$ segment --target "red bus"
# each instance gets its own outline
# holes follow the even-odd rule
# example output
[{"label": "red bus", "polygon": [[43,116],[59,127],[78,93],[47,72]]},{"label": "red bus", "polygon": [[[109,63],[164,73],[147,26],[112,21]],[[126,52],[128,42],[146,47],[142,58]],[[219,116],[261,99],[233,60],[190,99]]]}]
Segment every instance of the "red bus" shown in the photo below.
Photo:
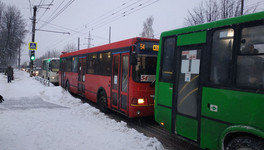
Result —
[{"label": "red bus", "polygon": [[80,95],[89,100],[97,103],[101,111],[106,112],[110,110],[113,110],[123,114],[130,118],[139,117],[150,116],[154,115],[154,85],[152,85],[155,80],[157,58],[157,54],[159,49],[159,40],[155,39],[141,38],[137,37],[105,45],[77,51],[63,54],[60,57],[59,84],[67,90],[73,93]]}]

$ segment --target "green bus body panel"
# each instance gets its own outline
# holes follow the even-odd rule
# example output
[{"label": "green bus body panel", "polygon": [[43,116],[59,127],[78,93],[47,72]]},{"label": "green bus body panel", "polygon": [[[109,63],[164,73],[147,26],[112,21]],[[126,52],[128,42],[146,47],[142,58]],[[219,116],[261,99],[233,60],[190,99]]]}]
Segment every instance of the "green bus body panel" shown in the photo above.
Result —
[{"label": "green bus body panel", "polygon": [[159,98],[159,102],[158,104],[164,105],[170,107],[172,107],[172,93],[173,95],[172,90],[173,92],[172,88],[171,90],[169,89],[173,87],[172,83],[159,82],[159,91],[158,96],[159,94],[158,100]]},{"label": "green bus body panel", "polygon": [[[224,136],[225,129],[231,126],[237,126],[237,128],[233,128],[232,132],[242,132],[242,131],[250,133],[254,133],[256,135],[264,137],[264,121],[263,117],[264,111],[264,95],[262,94],[253,93],[237,91],[220,89],[204,87],[203,89],[202,104],[202,111],[201,113],[202,117],[211,118],[215,121],[206,119],[202,119],[201,126],[201,147],[211,147],[212,145],[216,145],[220,146],[222,143],[213,143],[213,141],[208,142],[208,139],[216,139],[215,142],[222,140],[220,135]],[[217,111],[210,111],[210,105],[217,106]],[[254,130],[262,131],[256,134],[252,130]]]},{"label": "green bus body panel", "polygon": [[[210,117],[216,119],[225,121],[234,124],[245,124],[253,126],[258,127],[263,130],[264,130],[264,121],[263,117],[264,111],[264,95],[262,94],[251,93],[238,91],[227,90],[211,88],[203,88],[202,107],[202,116]],[[218,105],[218,112],[214,112],[209,110],[208,104]]]},{"label": "green bus body panel", "polygon": [[164,126],[163,127],[167,129],[167,130],[171,132],[172,128],[171,130],[172,125],[171,127],[171,121],[172,115],[171,117],[172,111],[172,110],[168,108],[159,106],[157,109],[155,106],[155,118],[158,123],[159,123],[163,122],[164,124]]},{"label": "green bus body panel", "polygon": [[202,32],[198,32],[189,34],[179,35],[177,39],[177,46],[182,46],[187,45],[198,44],[205,43],[206,41],[206,33],[208,32],[204,31]]},{"label": "green bus body panel", "polygon": [[228,125],[220,123],[216,121],[211,120],[204,118],[202,118],[201,121],[201,136],[200,134],[201,139],[200,143],[200,147],[204,149],[204,148],[208,148],[214,150],[220,150],[221,148],[222,143],[218,141],[221,141],[220,136],[221,138],[222,133],[228,126]]},{"label": "green bus body panel", "polygon": [[[181,135],[195,141],[197,141],[198,122],[199,121],[189,118],[179,115],[176,115],[176,130],[177,134]],[[187,127],[189,128],[186,128]]]},{"label": "green bus body panel", "polygon": [[[165,128],[169,130],[167,131],[171,131],[171,127],[172,109],[172,90],[170,90],[168,89],[173,87],[172,83],[160,82],[159,83],[158,87],[159,89],[157,94],[156,92],[155,99],[155,118],[158,123],[162,123],[161,122],[165,123]],[[158,98],[158,102],[157,100]],[[156,85],[157,87],[157,84]]]}]

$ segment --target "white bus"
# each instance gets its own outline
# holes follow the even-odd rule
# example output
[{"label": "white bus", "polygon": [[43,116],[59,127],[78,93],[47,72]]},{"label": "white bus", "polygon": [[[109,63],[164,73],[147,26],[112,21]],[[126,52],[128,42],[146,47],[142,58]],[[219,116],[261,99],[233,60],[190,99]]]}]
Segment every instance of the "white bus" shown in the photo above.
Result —
[{"label": "white bus", "polygon": [[42,78],[49,80],[52,83],[56,85],[58,85],[58,77],[59,65],[60,59],[58,58],[46,58],[48,59],[43,59],[42,62],[42,74],[41,72]]}]

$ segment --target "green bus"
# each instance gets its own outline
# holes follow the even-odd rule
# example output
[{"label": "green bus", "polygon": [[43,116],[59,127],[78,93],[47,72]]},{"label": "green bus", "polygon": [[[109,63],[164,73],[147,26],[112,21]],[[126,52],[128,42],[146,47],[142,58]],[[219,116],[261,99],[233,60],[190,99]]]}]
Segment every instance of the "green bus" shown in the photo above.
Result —
[{"label": "green bus", "polygon": [[214,150],[225,149],[264,149],[264,44],[264,12],[256,13],[199,25],[187,27],[165,32],[161,34],[157,66],[155,100],[155,120],[170,132],[195,142],[203,149],[210,149]]}]

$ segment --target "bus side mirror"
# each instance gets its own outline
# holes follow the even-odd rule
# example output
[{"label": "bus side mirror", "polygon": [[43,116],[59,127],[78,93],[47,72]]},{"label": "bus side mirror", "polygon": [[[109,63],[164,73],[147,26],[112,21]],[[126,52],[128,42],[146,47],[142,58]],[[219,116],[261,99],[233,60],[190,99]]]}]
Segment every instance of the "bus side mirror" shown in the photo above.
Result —
[{"label": "bus side mirror", "polygon": [[137,55],[135,51],[133,51],[131,52],[130,63],[132,65],[137,65]]}]

